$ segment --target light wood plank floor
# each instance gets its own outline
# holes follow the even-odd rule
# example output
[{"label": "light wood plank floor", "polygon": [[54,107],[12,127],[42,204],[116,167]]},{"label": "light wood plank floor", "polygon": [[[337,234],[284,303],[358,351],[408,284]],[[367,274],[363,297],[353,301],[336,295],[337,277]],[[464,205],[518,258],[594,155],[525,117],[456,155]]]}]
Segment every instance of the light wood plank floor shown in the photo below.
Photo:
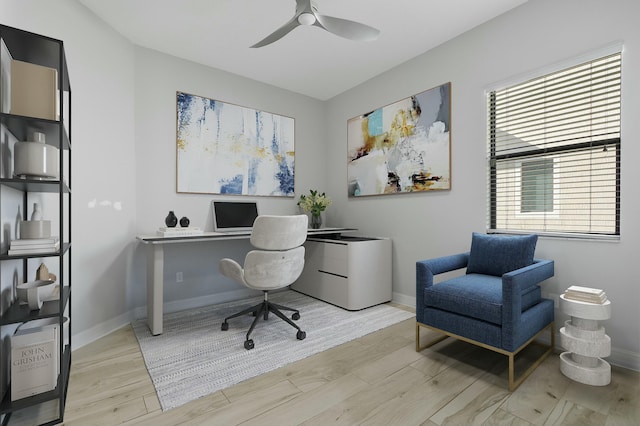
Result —
[{"label": "light wood plank floor", "polygon": [[[224,425],[247,424],[276,425],[376,424],[387,425],[613,425],[640,425],[640,373],[613,367],[611,385],[603,387],[592,387],[573,382],[560,374],[558,355],[551,355],[513,394],[507,391],[507,358],[484,349],[450,339],[419,353],[415,353],[415,320],[408,320],[166,412],[162,412],[132,329],[128,326],[74,352],[65,419],[65,425]],[[522,363],[530,362],[524,354]],[[423,337],[432,337],[425,330]]]}]

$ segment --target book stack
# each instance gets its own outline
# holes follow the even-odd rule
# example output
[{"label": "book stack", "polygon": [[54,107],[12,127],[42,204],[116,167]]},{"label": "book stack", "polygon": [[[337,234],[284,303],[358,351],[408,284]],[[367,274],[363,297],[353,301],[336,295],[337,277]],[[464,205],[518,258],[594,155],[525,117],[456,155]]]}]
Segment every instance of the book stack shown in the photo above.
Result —
[{"label": "book stack", "polygon": [[160,227],[157,232],[159,236],[166,237],[191,236],[203,235],[203,230],[198,227]]},{"label": "book stack", "polygon": [[597,289],[585,287],[577,286],[571,286],[565,291],[563,295],[565,299],[597,304],[603,304],[607,301],[607,297],[605,293],[602,289]]},{"label": "book stack", "polygon": [[51,237],[47,238],[20,239],[11,241],[10,248],[8,252],[9,255],[18,255],[41,254],[56,252],[59,250],[60,242],[58,237]]}]

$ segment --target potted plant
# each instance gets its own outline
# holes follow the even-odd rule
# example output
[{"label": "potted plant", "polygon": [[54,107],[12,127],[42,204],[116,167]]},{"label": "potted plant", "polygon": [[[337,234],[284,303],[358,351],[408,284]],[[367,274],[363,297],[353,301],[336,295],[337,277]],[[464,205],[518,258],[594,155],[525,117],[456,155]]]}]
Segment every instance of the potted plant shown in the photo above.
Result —
[{"label": "potted plant", "polygon": [[301,195],[298,203],[297,204],[302,210],[311,214],[311,228],[316,229],[320,228],[322,222],[321,217],[321,212],[325,210],[330,205],[332,201],[324,192],[320,194],[318,190],[310,190],[310,195]]}]

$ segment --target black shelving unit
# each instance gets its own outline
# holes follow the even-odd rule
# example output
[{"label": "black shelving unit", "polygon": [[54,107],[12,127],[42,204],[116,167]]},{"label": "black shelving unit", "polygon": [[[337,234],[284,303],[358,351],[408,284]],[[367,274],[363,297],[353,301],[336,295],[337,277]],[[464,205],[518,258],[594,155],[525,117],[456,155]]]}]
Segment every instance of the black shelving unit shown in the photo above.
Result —
[{"label": "black shelving unit", "polygon": [[[0,336],[5,327],[14,328],[21,323],[42,318],[57,318],[59,337],[58,359],[60,373],[54,390],[11,402],[11,384],[0,404],[0,422],[3,426],[12,424],[12,416],[19,417],[18,413],[27,414],[41,404],[57,405],[57,409],[53,416],[42,421],[42,425],[54,425],[63,421],[71,363],[71,225],[71,91],[63,41],[6,26],[0,24],[0,37],[7,47],[12,59],[57,69],[58,87],[58,106],[59,120],[42,119],[0,112],[0,123],[18,141],[25,141],[33,129],[46,134],[45,142],[59,149],[60,178],[54,180],[25,178],[10,176],[0,176],[0,207],[10,191],[15,198],[15,191],[22,192],[21,212],[23,220],[27,220],[29,194],[40,193],[57,194],[59,227],[57,231],[61,242],[59,252],[16,256],[7,254],[8,242],[0,253],[0,272],[5,262],[17,269],[16,274],[22,274],[21,279],[27,281],[29,272],[33,273],[43,258],[57,258],[58,270],[53,272],[57,275],[57,283],[60,287],[59,301],[46,302],[40,310],[31,311],[28,306],[20,305],[16,299],[0,317]],[[10,348],[4,347],[2,355],[3,363],[6,356],[10,356]],[[68,317],[68,329],[64,325],[64,316]],[[23,266],[16,268],[16,261]]]}]

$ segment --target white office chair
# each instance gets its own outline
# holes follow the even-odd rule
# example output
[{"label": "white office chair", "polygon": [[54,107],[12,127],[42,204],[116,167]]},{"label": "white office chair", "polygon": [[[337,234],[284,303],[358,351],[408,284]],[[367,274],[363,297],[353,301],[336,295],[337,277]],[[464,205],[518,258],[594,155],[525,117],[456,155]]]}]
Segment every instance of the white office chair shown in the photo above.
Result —
[{"label": "white office chair", "polygon": [[304,265],[305,248],[301,245],[306,241],[308,220],[307,215],[280,216],[262,215],[257,217],[253,225],[250,242],[256,249],[251,251],[246,255],[243,267],[234,260],[226,258],[220,260],[219,270],[222,274],[239,282],[251,289],[263,291],[264,299],[260,304],[253,306],[224,319],[221,330],[228,330],[228,320],[233,318],[252,313],[255,317],[246,335],[244,346],[247,350],[254,348],[254,341],[249,337],[261,315],[267,321],[269,312],[272,312],[298,330],[296,336],[298,340],[302,340],[306,337],[306,333],[292,321],[283,314],[280,310],[293,311],[292,319],[296,320],[300,318],[299,310],[268,302],[268,291],[285,287],[291,284],[301,275]]}]

